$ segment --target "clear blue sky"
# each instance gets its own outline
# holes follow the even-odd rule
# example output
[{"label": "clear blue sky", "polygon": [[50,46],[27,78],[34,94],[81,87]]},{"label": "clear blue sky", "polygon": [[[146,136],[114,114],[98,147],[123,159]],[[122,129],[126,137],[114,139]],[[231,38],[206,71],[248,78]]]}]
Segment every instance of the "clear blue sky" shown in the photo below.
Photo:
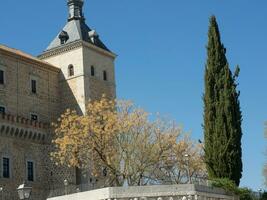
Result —
[{"label": "clear blue sky", "polygon": [[[116,64],[117,94],[119,98],[132,99],[139,105],[151,112],[159,112],[174,118],[177,122],[181,123],[186,131],[191,131],[194,138],[203,138],[202,121],[203,105],[202,101],[204,68],[206,56],[206,50],[208,23],[209,15],[216,14],[221,32],[222,40],[226,46],[228,59],[233,69],[237,63],[242,68],[239,80],[241,93],[241,106],[243,113],[243,157],[244,171],[241,185],[250,187],[256,190],[263,186],[262,168],[265,160],[264,154],[266,143],[263,136],[264,122],[267,118],[267,4],[267,0],[226,0],[222,1],[210,0],[93,0],[86,0],[86,5],[84,10],[88,25],[96,30],[109,48],[119,55]],[[38,55],[56,35],[66,22],[67,16],[66,0],[10,0],[1,2],[0,23],[0,43],[22,50],[34,55]]]}]

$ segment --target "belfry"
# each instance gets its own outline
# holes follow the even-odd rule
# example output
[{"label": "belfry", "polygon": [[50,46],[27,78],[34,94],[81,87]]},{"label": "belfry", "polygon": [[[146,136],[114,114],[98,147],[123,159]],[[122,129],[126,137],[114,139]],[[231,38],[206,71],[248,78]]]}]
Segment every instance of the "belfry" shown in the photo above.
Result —
[{"label": "belfry", "polygon": [[68,0],[69,14],[69,16],[68,21],[75,20],[80,20],[80,19],[84,20],[83,12],[82,9],[84,2],[83,0]]}]

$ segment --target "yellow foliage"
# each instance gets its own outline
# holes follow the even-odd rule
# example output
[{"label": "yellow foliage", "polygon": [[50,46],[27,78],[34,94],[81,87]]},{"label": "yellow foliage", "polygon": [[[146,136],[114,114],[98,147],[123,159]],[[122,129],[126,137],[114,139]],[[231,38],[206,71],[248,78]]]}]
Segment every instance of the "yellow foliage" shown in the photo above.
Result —
[{"label": "yellow foliage", "polygon": [[[162,171],[167,171],[170,167],[174,168],[183,163],[181,156],[187,151],[192,155],[192,174],[204,170],[203,163],[199,155],[200,148],[195,145],[186,137],[182,138],[182,132],[179,126],[172,122],[171,123],[158,117],[153,121],[149,120],[149,114],[142,109],[134,107],[132,103],[128,101],[120,101],[110,100],[103,96],[99,101],[89,101],[86,115],[80,116],[74,111],[68,110],[63,114],[55,125],[55,138],[53,142],[55,145],[55,150],[51,155],[54,160],[58,163],[90,170],[92,176],[102,176],[106,181],[106,186],[115,186],[123,185],[124,181],[127,181],[129,185],[141,185],[153,182],[162,181],[163,176],[159,177]],[[105,173],[103,176],[103,169]]]}]

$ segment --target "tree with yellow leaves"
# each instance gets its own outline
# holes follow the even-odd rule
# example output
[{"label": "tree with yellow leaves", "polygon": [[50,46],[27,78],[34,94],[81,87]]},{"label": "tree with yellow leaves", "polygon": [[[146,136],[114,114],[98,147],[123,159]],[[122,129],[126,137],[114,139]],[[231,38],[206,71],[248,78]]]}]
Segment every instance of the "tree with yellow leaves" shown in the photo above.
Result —
[{"label": "tree with yellow leaves", "polygon": [[201,182],[206,180],[207,176],[206,167],[205,168],[204,158],[203,145],[195,142],[190,139],[188,135],[183,136],[173,147],[171,154],[165,161],[158,169],[158,180],[161,180],[161,183],[168,184],[177,184],[186,183]]},{"label": "tree with yellow leaves", "polygon": [[[174,123],[168,123],[158,117],[153,121],[149,119],[149,114],[142,109],[134,107],[131,102],[110,100],[104,97],[97,101],[89,101],[86,115],[80,116],[74,111],[67,110],[61,117],[55,125],[55,138],[53,142],[55,145],[55,151],[51,154],[53,159],[59,164],[66,164],[71,167],[76,167],[89,170],[92,176],[102,178],[105,182],[103,186],[121,186],[126,183],[129,185],[142,185],[161,182],[166,177],[169,179],[165,174],[161,177],[159,176],[163,169],[167,169],[166,165],[175,165],[181,156],[178,152],[190,150],[191,156],[194,148],[189,139],[182,139],[182,132],[179,126]],[[192,160],[191,166],[195,165],[198,166],[197,162],[203,163],[201,160]],[[198,167],[194,167],[195,171],[191,171],[192,176],[197,171],[199,171]],[[177,157],[172,161],[170,161],[172,157]],[[184,173],[183,169],[180,173]],[[173,182],[178,182],[170,179]]]}]

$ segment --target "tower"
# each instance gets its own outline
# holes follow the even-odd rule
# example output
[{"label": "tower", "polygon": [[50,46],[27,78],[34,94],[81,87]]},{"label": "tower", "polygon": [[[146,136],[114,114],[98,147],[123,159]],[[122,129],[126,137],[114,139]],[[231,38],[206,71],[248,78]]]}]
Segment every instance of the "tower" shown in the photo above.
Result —
[{"label": "tower", "polygon": [[99,98],[104,94],[110,98],[114,98],[116,94],[115,87],[114,60],[115,62],[116,55],[110,51],[100,39],[96,31],[91,29],[86,25],[83,13],[83,8],[84,0],[67,0],[69,14],[66,25],[64,27],[46,49],[39,57],[41,59],[60,68],[61,72],[59,80],[59,88],[61,99],[61,109],[63,113],[68,108],[77,110],[79,114],[84,114],[86,105],[89,99],[95,99]]}]

